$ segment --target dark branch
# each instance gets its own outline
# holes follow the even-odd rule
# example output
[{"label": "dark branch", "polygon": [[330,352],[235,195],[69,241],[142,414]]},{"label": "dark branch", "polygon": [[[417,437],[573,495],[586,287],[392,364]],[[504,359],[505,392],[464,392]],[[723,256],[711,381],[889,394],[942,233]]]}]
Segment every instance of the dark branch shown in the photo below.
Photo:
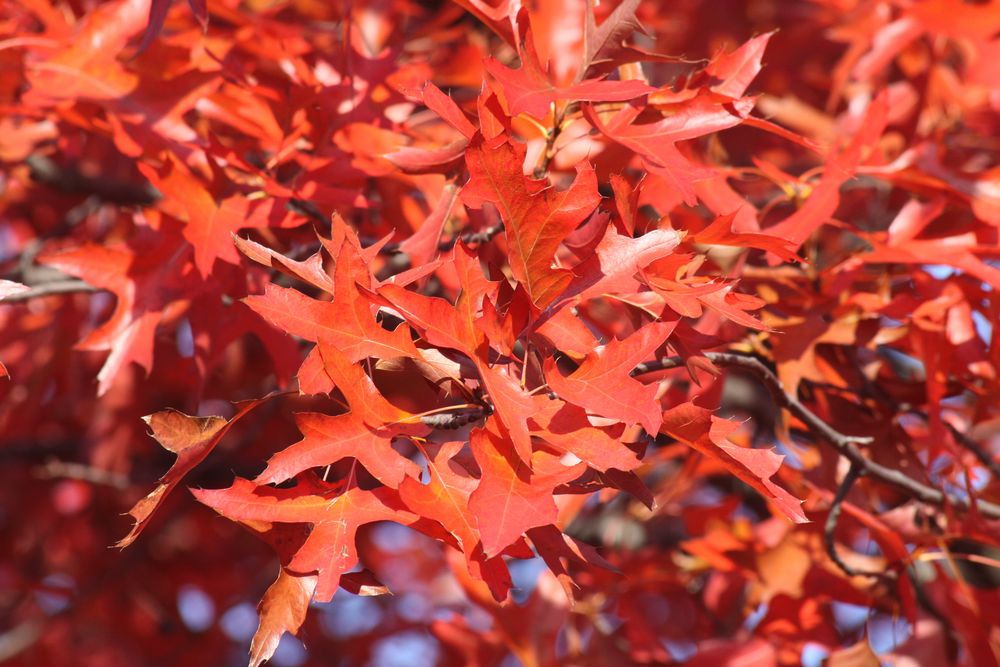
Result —
[{"label": "dark branch", "polygon": [[480,245],[488,242],[504,230],[504,224],[500,222],[477,232],[468,232],[439,243],[438,250],[445,251],[451,249],[455,244],[457,240],[461,240],[464,245]]},{"label": "dark branch", "polygon": [[836,549],[835,532],[842,509],[843,502],[856,481],[864,472],[859,466],[852,464],[838,488],[831,504],[824,528],[824,544],[827,552],[832,561],[848,576],[885,576],[886,573],[857,570],[843,561]]},{"label": "dark branch", "polygon": [[546,177],[552,160],[555,155],[555,143],[561,132],[563,120],[572,108],[576,107],[577,103],[572,103],[555,115],[553,125],[546,133],[546,142],[541,161],[539,165],[534,169],[533,176],[537,179],[542,179]]},{"label": "dark branch", "polygon": [[[777,403],[806,425],[810,431],[831,445],[851,463],[867,475],[902,491],[914,499],[937,506],[952,506],[967,511],[971,504],[965,499],[948,494],[910,478],[899,471],[879,464],[867,458],[858,446],[873,444],[873,438],[843,434],[831,427],[797,399],[786,392],[779,378],[757,358],[740,354],[710,352],[703,355],[716,365],[743,368],[756,374],[772,394]],[[637,375],[685,366],[685,361],[680,357],[671,357],[639,364],[632,374]],[[1000,505],[977,499],[976,507],[983,516],[994,519],[1000,518]]]},{"label": "dark branch", "polygon": [[161,194],[148,182],[137,183],[111,180],[104,176],[88,176],[74,167],[63,167],[41,154],[33,154],[26,158],[25,162],[30,169],[31,177],[37,182],[51,187],[63,193],[89,196],[94,195],[102,202],[122,205],[149,206],[161,198]]},{"label": "dark branch", "polygon": [[433,428],[440,429],[453,430],[479,421],[483,419],[489,414],[489,410],[485,407],[477,407],[475,408],[464,408],[456,412],[446,412],[423,416],[419,419],[423,424]]},{"label": "dark branch", "polygon": [[981,464],[989,470],[995,479],[1000,479],[1000,463],[990,453],[986,451],[975,441],[948,422],[944,422],[958,444],[972,453]]}]

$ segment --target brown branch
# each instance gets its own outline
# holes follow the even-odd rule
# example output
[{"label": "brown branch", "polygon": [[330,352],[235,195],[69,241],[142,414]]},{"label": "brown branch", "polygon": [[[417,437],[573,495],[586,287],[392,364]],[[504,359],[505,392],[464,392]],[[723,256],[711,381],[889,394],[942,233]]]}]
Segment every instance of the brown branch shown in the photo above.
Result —
[{"label": "brown branch", "polygon": [[92,467],[85,464],[52,459],[34,468],[34,476],[40,479],[73,479],[88,482],[92,484],[111,487],[120,490],[128,489],[130,485],[128,477],[119,473]]},{"label": "brown branch", "polygon": [[541,156],[541,161],[536,167],[533,172],[533,176],[537,179],[541,179],[546,177],[550,166],[555,154],[555,143],[559,136],[562,130],[562,124],[564,119],[571,109],[576,107],[577,103],[573,102],[568,105],[562,111],[555,114],[553,121],[553,125],[546,133],[546,141],[544,149]]},{"label": "brown branch", "polygon": [[291,198],[285,204],[287,210],[312,220],[325,228],[331,224],[330,218],[324,215],[320,210],[316,204],[308,200]]},{"label": "brown branch", "polygon": [[[855,389],[840,387],[814,381],[809,381],[812,385],[862,396],[866,395],[887,404],[895,411],[900,411],[914,414],[929,423],[931,419],[928,413],[898,401],[887,392],[869,380],[862,374],[865,385],[862,389]],[[980,464],[989,470],[995,479],[1000,480],[1000,462],[977,442],[948,422],[941,420],[952,435],[957,444],[973,454]]]},{"label": "brown branch", "polygon": [[[828,443],[864,474],[902,491],[912,498],[928,504],[939,506],[953,506],[967,511],[970,507],[970,502],[919,482],[894,469],[886,467],[867,458],[858,446],[872,444],[874,440],[870,437],[854,436],[841,433],[825,422],[793,396],[786,393],[780,379],[756,357],[732,353],[708,352],[703,355],[716,365],[742,368],[753,372],[769,390],[777,403],[806,425],[810,431]],[[640,363],[631,373],[637,375],[685,366],[685,362],[680,356]],[[983,516],[994,519],[1000,519],[1000,505],[977,499],[975,503],[977,509]]]},{"label": "brown branch", "polygon": [[963,433],[950,423],[944,422],[945,426],[949,429],[953,437],[958,444],[973,454],[978,461],[991,472],[995,479],[1000,479],[1000,463],[988,452],[983,449],[979,444]]},{"label": "brown branch", "polygon": [[78,293],[85,293],[99,291],[99,289],[82,280],[67,279],[34,285],[28,290],[12,294],[5,297],[0,297],[0,305],[11,303],[28,301],[32,299],[55,295]]},{"label": "brown branch", "polygon": [[477,232],[468,232],[439,243],[438,250],[445,251],[451,249],[459,239],[466,245],[480,245],[488,242],[504,230],[504,226],[503,222],[499,222],[484,229]]},{"label": "brown branch", "polygon": [[95,196],[102,202],[111,203],[126,206],[150,206],[163,196],[148,182],[131,182],[110,180],[105,175],[91,176],[83,173],[74,166],[62,167],[44,155],[36,153],[27,157],[24,163],[29,167],[32,179],[66,194]]},{"label": "brown branch", "polygon": [[831,560],[848,576],[871,576],[876,577],[887,576],[889,573],[857,570],[846,563],[840,556],[836,549],[835,532],[842,509],[842,505],[852,487],[859,477],[864,474],[864,470],[856,465],[852,464],[838,488],[831,504],[827,518],[824,525],[824,545]]},{"label": "brown branch", "polygon": [[533,176],[537,179],[545,178],[554,155],[554,145],[560,131],[559,124],[561,120],[561,116],[556,119],[556,125],[546,133],[546,142],[544,147],[540,164],[533,170]]}]

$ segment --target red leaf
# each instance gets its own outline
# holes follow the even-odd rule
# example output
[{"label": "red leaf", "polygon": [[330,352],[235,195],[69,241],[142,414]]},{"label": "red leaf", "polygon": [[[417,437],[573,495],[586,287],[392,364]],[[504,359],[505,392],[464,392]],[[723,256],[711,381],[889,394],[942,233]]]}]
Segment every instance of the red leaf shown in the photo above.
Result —
[{"label": "red leaf", "polygon": [[646,325],[623,341],[615,340],[589,354],[577,370],[567,377],[563,377],[552,359],[546,359],[545,375],[550,388],[563,398],[600,416],[621,421],[627,424],[641,424],[650,435],[659,431],[662,410],[656,397],[657,386],[643,384],[629,375],[638,364],[651,358],[653,352],[661,346],[674,328],[672,323],[657,322]]},{"label": "red leaf", "polygon": [[526,422],[536,408],[527,392],[507,373],[489,364],[489,348],[483,328],[479,326],[482,299],[490,287],[483,274],[478,259],[460,243],[455,249],[455,265],[460,278],[463,290],[455,306],[440,298],[423,296],[394,285],[381,285],[378,292],[411,323],[415,326],[432,345],[448,347],[464,353],[474,362],[495,409],[502,428],[510,437],[518,454],[525,462],[530,459],[531,445]]},{"label": "red leaf", "polygon": [[404,427],[401,423],[412,421],[413,415],[395,406],[386,400],[378,390],[372,380],[359,364],[350,362],[348,358],[335,348],[319,343],[310,353],[299,372],[300,390],[306,393],[329,393],[335,386],[343,394],[353,412],[357,413],[370,427],[377,428],[387,425],[394,425],[397,431],[415,435],[424,435],[426,430],[418,423]]},{"label": "red leaf", "polygon": [[642,0],[623,0],[598,27],[595,20],[593,3],[587,2],[586,24],[584,33],[585,45],[584,63],[581,69],[582,76],[592,67],[613,63],[623,49],[624,40],[636,32],[646,32],[635,14]]},{"label": "red leaf", "polygon": [[408,255],[412,265],[417,267],[426,265],[438,254],[438,246],[443,228],[453,210],[458,197],[458,188],[452,183],[448,183],[442,190],[441,197],[435,208],[415,233],[400,243],[400,250]]},{"label": "red leaf", "polygon": [[336,496],[328,495],[335,487],[308,477],[302,477],[299,486],[289,489],[278,489],[258,486],[249,481],[237,478],[230,488],[218,490],[191,489],[198,500],[229,519],[245,522],[284,523],[307,523],[313,525],[313,529],[286,568],[289,573],[303,575],[319,573],[315,596],[318,602],[329,602],[337,589],[341,576],[356,565],[358,560],[355,538],[357,530],[363,524],[381,521],[413,522],[416,518],[400,507],[394,493],[384,488],[367,491],[354,487]]},{"label": "red leaf", "polygon": [[775,32],[769,32],[753,38],[732,52],[715,56],[704,71],[719,81],[711,86],[711,90],[719,94],[732,98],[738,98],[744,95],[749,85],[761,70],[761,59],[769,41]]},{"label": "red leaf", "polygon": [[841,186],[852,177],[860,163],[867,157],[865,153],[873,148],[882,134],[887,123],[889,110],[889,96],[884,91],[869,105],[859,129],[843,152],[832,152],[824,168],[823,177],[798,211],[767,230],[769,234],[787,239],[797,248],[820,226],[828,221],[835,213],[840,201],[839,191]]},{"label": "red leaf", "polygon": [[358,290],[351,264],[353,256],[345,243],[341,250],[335,271],[335,296],[332,302],[319,301],[306,296],[300,292],[268,283],[264,294],[247,297],[244,302],[279,329],[314,342],[329,344],[343,352],[354,362],[368,357],[389,358],[400,356],[417,357],[418,353],[410,337],[409,328],[403,324],[390,332],[376,323],[372,309],[373,303]]},{"label": "red leaf", "polygon": [[705,294],[695,296],[699,302],[737,324],[756,330],[767,330],[766,326],[758,320],[750,315],[745,311],[758,309],[765,305],[763,301],[753,296],[733,292],[734,282],[722,286]]},{"label": "red leaf", "polygon": [[558,486],[579,476],[586,467],[583,463],[567,466],[557,457],[542,451],[535,452],[531,459],[531,469],[519,461],[512,462],[503,452],[503,443],[497,433],[484,427],[473,431],[470,437],[470,446],[482,472],[482,479],[470,498],[469,507],[477,519],[484,551],[487,557],[493,557],[515,542],[526,530],[555,522],[557,511],[552,491]]},{"label": "red leaf", "polygon": [[284,633],[296,634],[304,621],[317,583],[317,577],[313,575],[302,576],[289,573],[284,568],[280,568],[277,579],[269,586],[258,606],[260,621],[251,643],[250,654],[250,667],[256,667],[273,656]]},{"label": "red leaf", "polygon": [[584,410],[571,404],[539,396],[535,401],[544,403],[531,420],[538,426],[534,431],[537,436],[559,451],[568,453],[598,470],[605,471],[612,468],[627,471],[639,466],[642,462],[634,451],[621,442],[620,438],[613,437],[608,430],[593,426],[588,420]]},{"label": "red leaf", "polygon": [[590,105],[583,107],[588,120],[599,132],[641,156],[648,170],[670,179],[682,194],[686,202],[692,205],[697,202],[692,183],[711,177],[715,172],[691,162],[677,150],[675,143],[713,133],[739,125],[750,113],[754,105],[753,98],[727,99],[703,93],[671,108],[671,113],[662,119],[651,123],[633,124],[644,108],[640,106],[627,105],[606,123]]},{"label": "red leaf", "polygon": [[461,109],[453,100],[432,83],[428,82],[422,92],[422,98],[425,105],[458,131],[467,139],[471,140],[477,131],[476,127],[470,122]]},{"label": "red leaf", "polygon": [[480,543],[479,531],[476,525],[476,519],[469,507],[469,499],[479,482],[450,459],[464,447],[465,442],[452,442],[441,445],[427,461],[429,477],[428,484],[423,484],[411,477],[405,478],[399,488],[400,497],[409,509],[421,516],[437,521],[455,537],[466,557],[470,575],[486,582],[497,602],[506,599],[511,583],[510,576],[502,557],[486,558]]},{"label": "red leaf", "polygon": [[771,234],[734,232],[732,228],[739,211],[735,211],[727,215],[719,216],[709,225],[689,238],[692,242],[711,245],[723,245],[748,248],[755,248],[774,253],[784,261],[792,263],[799,261],[795,244],[785,239]]},{"label": "red leaf", "polygon": [[98,395],[105,394],[121,371],[134,361],[148,373],[152,369],[154,338],[165,309],[180,292],[192,297],[197,284],[194,277],[176,269],[177,265],[183,263],[186,250],[178,237],[165,234],[159,235],[142,228],[131,243],[106,246],[87,244],[70,250],[42,252],[36,260],[82,279],[92,285],[113,292],[117,298],[116,308],[110,318],[77,345],[82,349],[111,351],[98,375]]},{"label": "red leaf", "polygon": [[168,472],[162,477],[154,490],[135,505],[129,513],[136,521],[130,532],[115,545],[120,548],[130,545],[140,534],[153,514],[167,496],[185,476],[208,456],[233,424],[259,405],[270,398],[273,394],[263,398],[242,402],[239,410],[229,421],[222,417],[192,417],[171,409],[155,413],[144,418],[152,430],[152,436],[166,449],[176,454],[177,459]]},{"label": "red leaf", "polygon": [[465,152],[468,142],[464,140],[459,140],[439,148],[421,148],[405,146],[393,152],[382,155],[405,174],[450,173],[460,164]]},{"label": "red leaf", "polygon": [[495,5],[486,0],[455,0],[456,4],[467,10],[512,46],[516,46],[515,16],[521,5],[520,0],[500,0]]},{"label": "red leaf", "polygon": [[495,147],[488,147],[478,141],[471,144],[466,156],[470,172],[470,180],[463,190],[463,199],[471,206],[480,207],[487,202],[497,206],[505,225],[505,231],[511,251],[510,262],[514,277],[524,285],[536,306],[543,307],[549,303],[567,287],[572,279],[572,271],[552,267],[555,253],[564,238],[591,214],[600,201],[594,170],[586,163],[579,165],[576,178],[571,186],[560,193],[546,188],[546,183],[525,177],[521,172],[524,155],[524,147],[505,142]]},{"label": "red leaf", "polygon": [[316,413],[300,413],[295,416],[296,423],[305,438],[270,457],[266,468],[254,481],[258,484],[277,483],[289,479],[310,468],[330,465],[348,457],[354,457],[374,476],[387,486],[397,488],[406,475],[420,475],[417,466],[394,450],[391,445],[393,434],[392,430],[371,428],[353,411],[346,414],[332,416]]},{"label": "red leaf", "polygon": [[[181,232],[194,249],[195,265],[202,276],[207,277],[212,273],[213,264],[217,258],[232,264],[239,264],[239,257],[233,244],[233,235],[238,229],[265,226],[268,218],[258,215],[250,215],[250,203],[241,195],[230,196],[218,203],[201,179],[197,177],[179,159],[168,153],[169,158],[158,170],[140,163],[139,169],[164,196],[159,205],[186,222]],[[214,180],[224,179],[213,164]]]},{"label": "red leaf", "polygon": [[203,32],[207,30],[208,19],[207,4],[207,0],[187,0],[192,12],[202,28]]},{"label": "red leaf", "polygon": [[142,40],[136,54],[145,52],[162,30],[163,24],[170,7],[172,0],[150,0],[149,7],[148,22]]},{"label": "red leaf", "polygon": [[303,261],[291,259],[273,250],[248,239],[244,239],[234,234],[232,240],[237,249],[250,259],[264,266],[278,270],[307,284],[318,288],[330,294],[335,293],[334,284],[324,268],[322,255],[318,252]]},{"label": "red leaf", "polygon": [[679,242],[680,236],[673,230],[655,229],[637,238],[633,238],[619,234],[612,226],[608,226],[602,239],[591,256],[586,259],[574,269],[575,276],[563,298],[589,299],[605,294],[630,294],[639,291],[642,285],[635,277],[640,271],[654,261],[670,255]]},{"label": "red leaf", "polygon": [[571,606],[575,606],[575,597],[574,590],[578,588],[568,570],[568,564],[572,562],[585,566],[589,565],[615,571],[614,567],[607,562],[593,547],[565,534],[554,525],[531,528],[527,534],[533,545],[562,586]]},{"label": "red leaf", "polygon": [[662,432],[690,446],[701,453],[718,461],[736,477],[753,488],[770,501],[787,517],[797,523],[809,522],[802,510],[800,501],[770,479],[779,469],[784,457],[767,450],[739,447],[728,440],[728,435],[739,428],[740,424],[717,417],[709,410],[686,402],[663,413]]},{"label": "red leaf", "polygon": [[657,90],[640,80],[610,81],[591,79],[566,87],[558,87],[553,84],[538,62],[530,34],[522,51],[522,67],[517,70],[510,69],[492,58],[486,60],[485,67],[502,86],[512,116],[527,113],[539,119],[547,118],[555,102],[567,100],[597,102],[627,101]]}]

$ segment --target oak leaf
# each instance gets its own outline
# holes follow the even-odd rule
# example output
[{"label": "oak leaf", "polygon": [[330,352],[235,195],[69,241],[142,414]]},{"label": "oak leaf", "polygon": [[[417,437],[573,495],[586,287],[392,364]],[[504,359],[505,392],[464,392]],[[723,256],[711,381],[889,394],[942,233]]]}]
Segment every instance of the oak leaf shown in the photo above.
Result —
[{"label": "oak leaf", "polygon": [[300,485],[286,490],[260,486],[238,477],[230,488],[215,490],[191,489],[198,500],[229,519],[260,525],[274,523],[312,524],[312,530],[286,567],[289,573],[300,575],[318,574],[315,597],[318,602],[329,602],[337,590],[341,577],[358,563],[355,539],[358,528],[364,524],[382,521],[397,521],[408,525],[417,519],[403,509],[395,493],[383,487],[367,491],[354,486],[337,494],[337,487],[306,475],[298,478]]},{"label": "oak leaf", "polygon": [[251,642],[250,653],[250,667],[256,667],[273,656],[284,633],[296,634],[304,621],[317,583],[317,577],[313,575],[295,575],[280,567],[278,577],[267,589],[258,606],[260,622]]},{"label": "oak leaf", "polygon": [[505,225],[505,232],[511,252],[510,261],[514,277],[524,285],[536,306],[545,307],[568,286],[573,276],[570,270],[552,267],[556,251],[564,238],[589,216],[600,202],[595,173],[588,163],[578,166],[576,178],[567,189],[559,192],[548,189],[547,183],[526,177],[521,172],[525,148],[506,142],[489,147],[481,141],[473,141],[466,153],[471,178],[462,192],[463,200],[470,205],[478,208],[489,202],[497,208]]},{"label": "oak leaf", "polygon": [[566,466],[561,458],[541,450],[533,453],[530,467],[505,455],[503,440],[488,420],[487,427],[474,429],[470,437],[471,449],[482,472],[480,483],[470,496],[469,507],[476,518],[486,557],[494,557],[517,540],[526,530],[554,522],[558,512],[552,494],[556,487],[579,476],[587,466],[581,463]]},{"label": "oak leaf", "polygon": [[651,434],[659,431],[662,410],[656,397],[657,389],[655,385],[645,385],[630,376],[631,371],[641,362],[649,359],[654,351],[662,345],[673,330],[672,323],[658,322],[646,325],[624,340],[613,340],[591,353],[570,376],[563,376],[552,359],[546,359],[545,375],[550,388],[562,398],[584,408],[597,415],[629,424],[640,424]]},{"label": "oak leaf", "polygon": [[709,410],[689,402],[672,408],[663,413],[662,432],[690,446],[704,455],[717,460],[736,477],[756,490],[767,499],[787,517],[797,523],[809,522],[801,507],[801,501],[770,479],[779,470],[783,457],[770,450],[747,448],[741,447],[729,441],[728,436],[739,428],[739,424],[716,416]]},{"label": "oak leaf", "polygon": [[476,518],[469,507],[469,498],[480,483],[452,459],[464,446],[464,442],[456,441],[443,444],[427,458],[428,481],[425,485],[411,477],[405,478],[399,488],[400,498],[409,509],[423,517],[437,521],[455,537],[467,560],[470,575],[484,581],[497,601],[502,601],[506,598],[511,585],[511,577],[501,556],[487,558],[482,547]]},{"label": "oak leaf", "polygon": [[193,417],[171,409],[155,413],[144,418],[152,432],[152,436],[166,449],[178,455],[176,461],[151,492],[134,506],[129,513],[136,521],[129,533],[115,545],[120,548],[128,546],[137,538],[161,503],[186,475],[206,458],[236,421],[273,396],[273,394],[265,397],[240,403],[238,412],[229,420],[219,416]]}]

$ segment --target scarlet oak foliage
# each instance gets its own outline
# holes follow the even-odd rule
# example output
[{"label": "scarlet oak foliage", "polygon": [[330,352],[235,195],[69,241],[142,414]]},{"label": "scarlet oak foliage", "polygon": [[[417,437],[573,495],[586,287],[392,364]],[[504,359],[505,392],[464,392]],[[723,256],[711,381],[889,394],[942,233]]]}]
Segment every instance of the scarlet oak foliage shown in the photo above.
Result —
[{"label": "scarlet oak foliage", "polygon": [[639,80],[609,81],[590,79],[567,86],[558,86],[553,83],[549,74],[543,69],[536,51],[534,38],[530,31],[528,13],[520,13],[516,22],[522,32],[518,41],[521,66],[518,70],[512,70],[490,57],[484,62],[485,69],[501,84],[511,113],[516,114],[527,113],[539,119],[544,118],[558,102],[604,102],[625,101],[655,91],[652,87]]},{"label": "scarlet oak foliage", "polygon": [[506,457],[504,441],[488,428],[474,430],[470,442],[472,452],[482,472],[482,478],[469,499],[469,507],[477,521],[484,552],[488,557],[497,555],[504,548],[515,542],[528,529],[554,522],[559,515],[553,496],[554,488],[575,478],[583,471],[583,464],[567,465],[559,457],[543,451],[535,452],[530,461],[530,468],[519,461],[513,463]]},{"label": "scarlet oak foliage", "polygon": [[739,425],[712,415],[710,410],[688,403],[671,408],[663,415],[662,431],[689,445],[696,450],[715,459],[735,476],[774,502],[783,514],[795,522],[808,522],[800,506],[801,502],[770,479],[780,468],[782,457],[771,451],[743,448],[729,441],[727,436],[738,429]]},{"label": "scarlet oak foliage", "polygon": [[656,385],[645,385],[628,375],[638,364],[652,356],[654,351],[661,347],[673,328],[673,324],[660,322],[650,324],[623,341],[614,340],[592,352],[572,374],[565,378],[557,371],[553,360],[546,361],[546,377],[549,386],[560,396],[594,413],[628,424],[641,424],[649,434],[658,432],[661,419]]},{"label": "scarlet oak foliage", "polygon": [[0,663],[22,665],[244,664],[352,665],[604,665],[997,664],[1000,644],[1000,462],[997,457],[1000,291],[999,3],[934,0],[663,2],[569,0],[321,3],[296,1],[29,0],[0,7],[0,376],[0,499],[0,537],[10,553],[0,564]]},{"label": "scarlet oak foliage", "polygon": [[273,489],[237,479],[233,487],[221,490],[194,490],[195,497],[227,518],[243,522],[292,523],[312,523],[312,531],[286,566],[291,572],[299,574],[319,573],[315,594],[319,601],[329,601],[337,589],[341,576],[357,564],[355,534],[362,524],[393,519],[404,523],[416,518],[401,507],[392,494],[384,491],[363,491],[356,487],[338,491],[337,486],[324,484],[315,478],[303,477],[302,484],[291,490]]},{"label": "scarlet oak foliage", "polygon": [[333,417],[312,413],[302,413],[296,416],[297,425],[305,436],[303,440],[280,452],[270,459],[266,468],[256,479],[257,483],[264,484],[284,481],[305,470],[353,456],[381,482],[396,489],[408,472],[412,475],[420,470],[412,463],[398,454],[391,448],[391,433],[374,431],[353,413]]},{"label": "scarlet oak foliage", "polygon": [[[82,348],[111,351],[97,378],[99,382],[99,394],[107,391],[116,375],[133,362],[147,371],[152,370],[154,338],[165,307],[173,301],[173,293],[185,293],[185,287],[198,287],[190,275],[179,274],[171,269],[171,261],[176,254],[186,254],[191,251],[175,238],[146,235],[135,243],[134,249],[124,245],[112,246],[86,245],[52,253],[44,253],[37,259],[42,263],[84,280],[92,285],[110,290],[116,295],[116,308],[111,317],[79,344]],[[151,261],[147,263],[139,260],[140,256]]]},{"label": "scarlet oak foliage", "polygon": [[548,184],[525,177],[521,172],[525,149],[505,141],[495,147],[477,142],[466,150],[470,179],[463,190],[463,201],[477,208],[488,202],[497,207],[505,224],[509,241],[511,269],[516,279],[522,283],[536,306],[542,309],[563,292],[572,279],[572,272],[567,269],[553,271],[552,265],[555,254],[563,240],[590,216],[600,201],[595,174],[590,165],[582,164],[573,182],[564,192],[556,193],[542,191]]},{"label": "scarlet oak foliage", "polygon": [[267,589],[260,603],[261,622],[251,644],[250,655],[250,667],[257,667],[276,651],[283,633],[294,632],[303,624],[318,581],[316,575],[297,576],[288,572],[282,567],[275,582]]},{"label": "scarlet oak foliage", "polygon": [[116,546],[125,547],[132,543],[144,529],[149,519],[165,498],[189,472],[205,459],[235,422],[267,398],[245,402],[237,413],[229,420],[222,417],[192,417],[171,409],[144,417],[151,430],[151,435],[167,450],[178,456],[171,469],[160,479],[156,488],[134,506],[129,513],[135,520],[135,524],[127,536],[118,542]]}]

